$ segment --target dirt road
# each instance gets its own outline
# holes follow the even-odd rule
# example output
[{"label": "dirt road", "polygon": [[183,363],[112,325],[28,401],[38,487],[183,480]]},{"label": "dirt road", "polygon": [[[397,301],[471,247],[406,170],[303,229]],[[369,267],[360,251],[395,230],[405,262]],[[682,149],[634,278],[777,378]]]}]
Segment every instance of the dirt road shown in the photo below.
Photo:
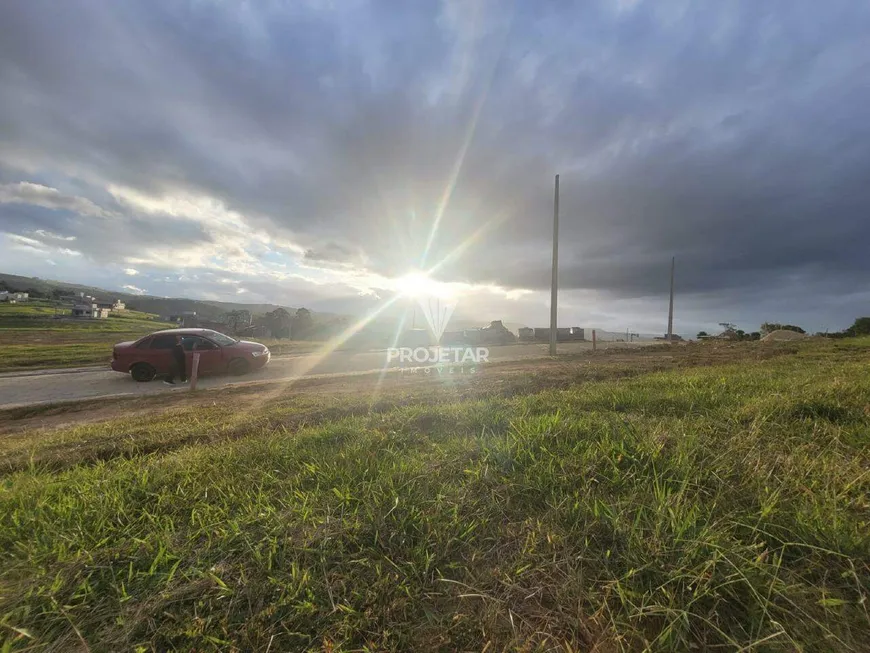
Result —
[{"label": "dirt road", "polygon": [[[132,396],[185,391],[187,386],[169,387],[160,382],[136,383],[130,377],[107,369],[83,369],[78,371],[54,370],[0,375],[0,408],[112,396]],[[386,351],[349,352],[341,351],[324,356],[306,355],[273,359],[267,368],[242,377],[215,377],[200,379],[199,387],[204,389],[252,381],[269,381],[290,383],[295,379],[312,375],[369,372],[400,365],[398,361],[388,362]],[[491,362],[540,358],[547,355],[547,345],[523,344],[489,347]],[[567,343],[559,346],[559,354],[579,353],[591,349],[591,343]],[[651,343],[607,343],[609,347],[636,347]]]}]

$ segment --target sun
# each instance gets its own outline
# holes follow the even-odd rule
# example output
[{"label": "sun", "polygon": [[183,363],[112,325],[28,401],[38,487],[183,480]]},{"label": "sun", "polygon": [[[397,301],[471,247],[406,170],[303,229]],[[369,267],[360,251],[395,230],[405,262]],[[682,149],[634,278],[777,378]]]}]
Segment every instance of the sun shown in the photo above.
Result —
[{"label": "sun", "polygon": [[454,293],[450,284],[444,283],[431,278],[426,273],[418,271],[412,271],[404,275],[393,280],[394,288],[400,295],[416,299],[430,297],[448,298],[453,297]]}]

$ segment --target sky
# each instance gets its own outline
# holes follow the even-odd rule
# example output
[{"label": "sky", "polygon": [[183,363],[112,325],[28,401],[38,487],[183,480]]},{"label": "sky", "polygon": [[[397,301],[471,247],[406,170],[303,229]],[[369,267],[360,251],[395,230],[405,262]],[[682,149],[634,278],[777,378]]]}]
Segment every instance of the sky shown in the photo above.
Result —
[{"label": "sky", "polygon": [[870,311],[870,186],[865,178],[870,167],[870,5],[849,0],[738,0],[713,3],[681,0],[520,1],[218,0],[10,0],[0,5],[0,271],[155,295],[290,305],[342,313],[364,313],[399,293],[435,292],[453,297],[464,315],[544,326],[548,325],[554,176],[560,174],[559,324],[654,333],[666,331],[670,260],[676,256],[675,332],[690,335],[728,321],[752,332],[764,321],[795,323],[811,331],[842,329]]}]

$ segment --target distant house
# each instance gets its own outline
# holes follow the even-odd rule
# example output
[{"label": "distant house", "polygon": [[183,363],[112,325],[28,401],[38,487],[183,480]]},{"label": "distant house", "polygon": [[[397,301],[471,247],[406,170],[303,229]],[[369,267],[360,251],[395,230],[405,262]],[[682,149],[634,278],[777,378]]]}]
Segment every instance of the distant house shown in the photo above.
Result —
[{"label": "distant house", "polygon": [[28,292],[20,292],[0,291],[0,302],[15,303],[28,300],[29,296]]},{"label": "distant house", "polygon": [[460,346],[468,344],[465,335],[464,331],[446,331],[442,334],[439,345],[444,346]]},{"label": "distant house", "polygon": [[486,344],[508,344],[516,341],[516,336],[510,330],[506,328],[501,320],[495,320],[490,323],[490,325],[479,330],[479,340]]},{"label": "distant house", "polygon": [[[581,341],[585,340],[585,329],[580,327],[557,327],[556,332],[556,337],[558,342],[564,342]],[[533,333],[533,340],[540,342],[548,342],[550,335],[550,328],[534,328]],[[528,332],[525,332],[528,338]]]},{"label": "distant house", "polygon": [[205,328],[197,319],[197,315],[196,311],[185,311],[178,314],[172,314],[161,319],[166,322],[170,322],[186,328],[196,328],[198,327]]},{"label": "distant house", "polygon": [[[102,309],[106,309],[112,311],[121,311],[125,310],[125,303],[118,299],[111,301],[97,301],[92,299],[89,301],[96,301],[98,307]],[[88,300],[86,297],[86,303]]]},{"label": "distant house", "polygon": [[73,306],[72,311],[72,317],[77,318],[106,319],[109,315],[110,309],[106,308],[102,308],[96,303],[81,303]]}]

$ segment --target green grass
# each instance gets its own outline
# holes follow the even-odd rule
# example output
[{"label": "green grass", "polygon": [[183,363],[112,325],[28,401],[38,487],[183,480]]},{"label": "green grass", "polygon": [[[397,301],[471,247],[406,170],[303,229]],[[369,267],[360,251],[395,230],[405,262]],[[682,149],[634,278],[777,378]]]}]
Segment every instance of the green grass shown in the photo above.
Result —
[{"label": "green grass", "polygon": [[0,346],[4,354],[0,358],[0,372],[27,369],[80,366],[107,363],[111,358],[112,345],[123,340],[134,340],[150,332],[173,326],[158,320],[156,315],[133,311],[111,312],[108,318],[99,320],[73,319],[67,315],[64,319],[56,319],[54,305],[48,302],[34,301],[20,304],[0,304]]},{"label": "green grass", "polygon": [[[0,347],[3,353],[0,359],[0,372],[107,364],[111,359],[112,346],[121,341],[137,339],[146,334],[160,329],[173,328],[173,324],[161,322],[156,315],[134,311],[110,312],[109,318],[96,320],[56,319],[54,304],[37,300],[29,303],[0,304]],[[274,355],[303,354],[317,349],[323,343],[256,338],[256,340],[268,345]]]},{"label": "green grass", "polygon": [[867,596],[870,591],[870,340],[793,348],[797,354],[753,362],[659,372],[521,395],[456,402],[444,391],[417,397],[268,397],[240,412],[226,402],[47,432],[25,432],[0,439],[0,629],[8,650],[330,650],[863,651],[870,631]]},{"label": "green grass", "polygon": [[37,300],[29,303],[9,304],[0,304],[0,331],[12,330],[43,329],[67,332],[104,332],[125,331],[148,328],[165,328],[165,323],[159,321],[156,315],[134,311],[110,312],[107,319],[72,319],[69,308],[57,309],[52,302],[42,302]]},{"label": "green grass", "polygon": [[108,364],[111,359],[111,344],[105,343],[93,343],[86,342],[80,343],[55,345],[13,344],[3,346],[3,358],[0,364],[0,371],[11,371],[19,369],[58,368],[65,367],[87,366],[102,363]]}]

